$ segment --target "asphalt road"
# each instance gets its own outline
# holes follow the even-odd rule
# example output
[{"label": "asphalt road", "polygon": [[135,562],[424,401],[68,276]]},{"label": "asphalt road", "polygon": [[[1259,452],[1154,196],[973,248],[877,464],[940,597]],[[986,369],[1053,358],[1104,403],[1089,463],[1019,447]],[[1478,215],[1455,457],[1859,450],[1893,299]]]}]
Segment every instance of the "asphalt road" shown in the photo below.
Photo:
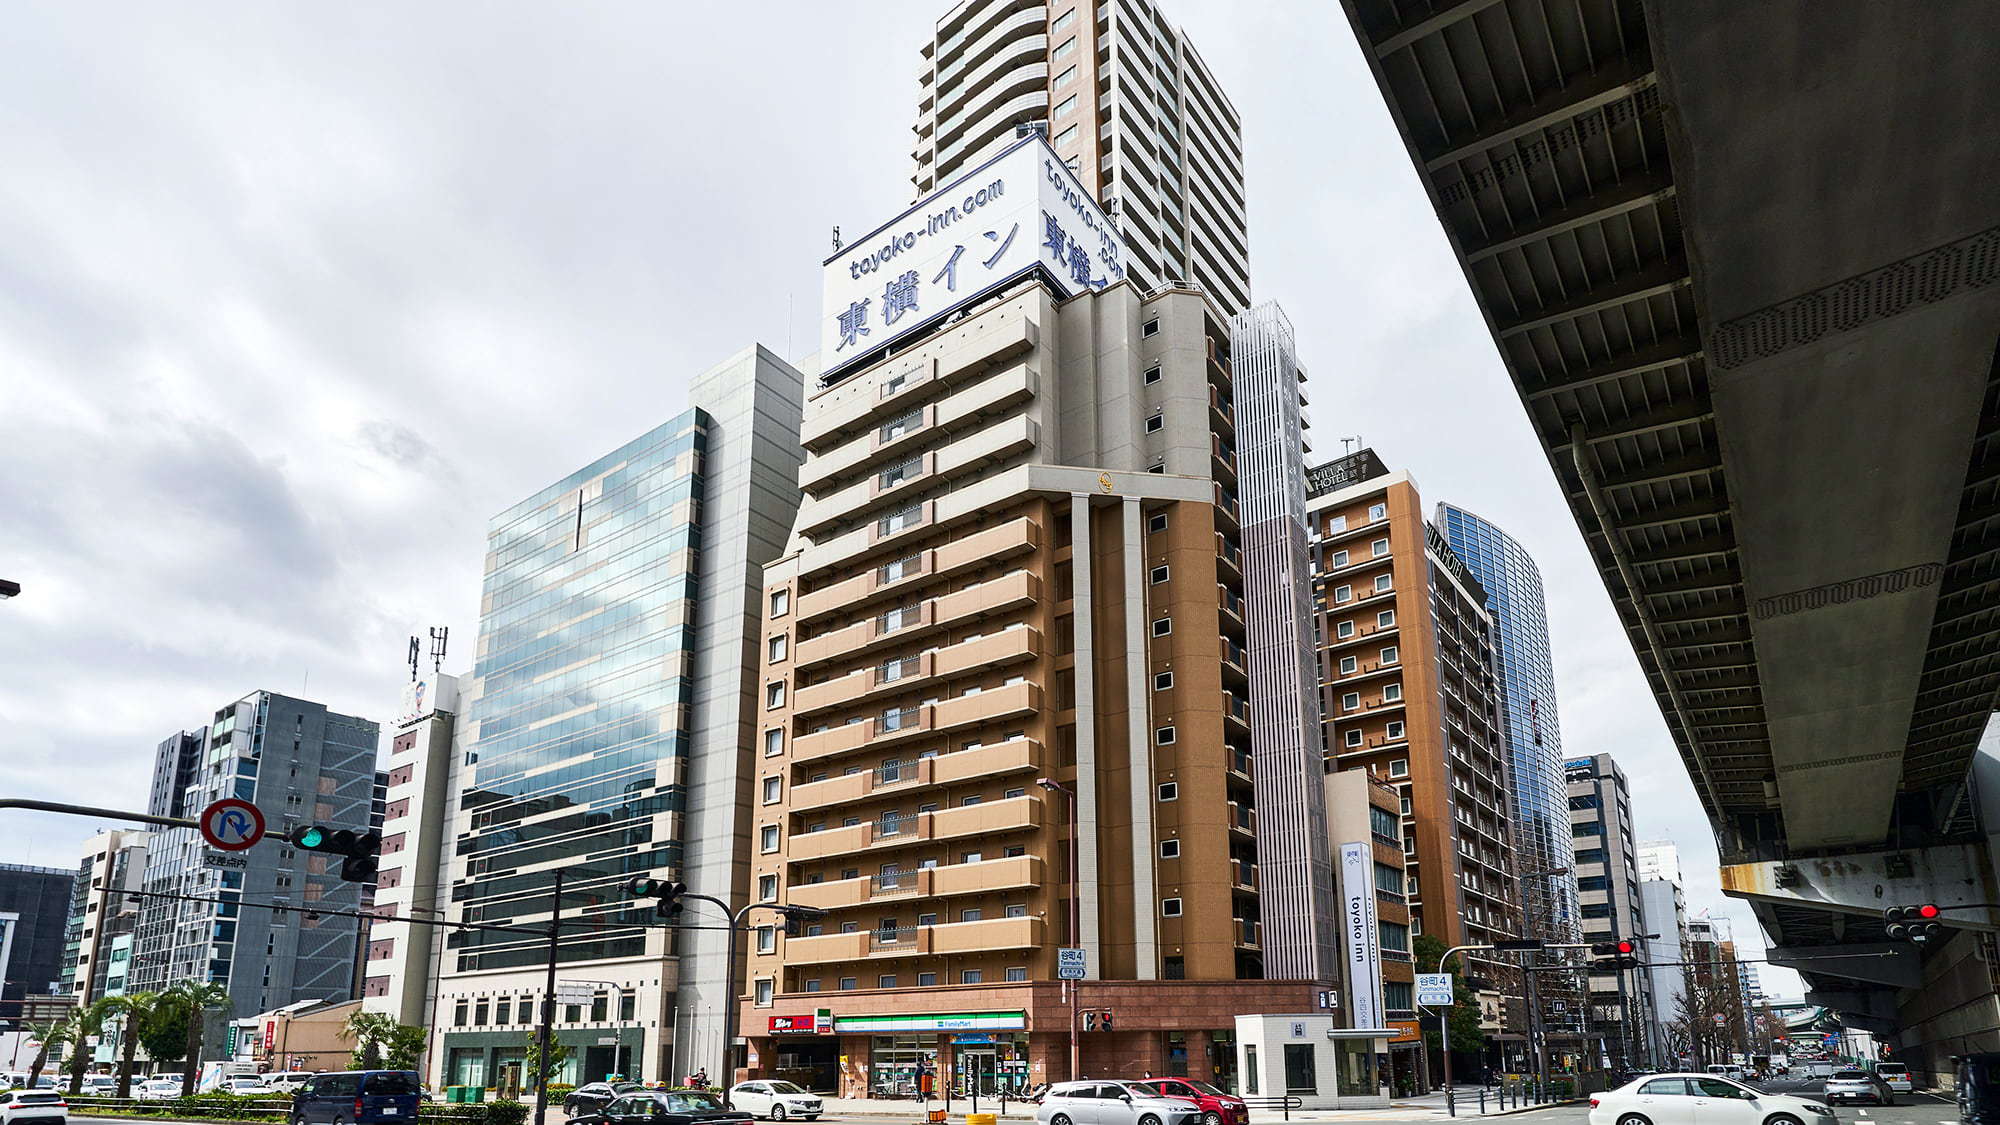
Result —
[{"label": "asphalt road", "polygon": [[[1840,1104],[1831,1106],[1842,1125],[1960,1125],[1956,1102],[1936,1095],[1918,1094],[1896,1094],[1896,1104],[1891,1106]],[[1801,1081],[1774,1081],[1754,1084],[1769,1092],[1818,1099],[1822,1097],[1824,1083],[1819,1078]]]}]

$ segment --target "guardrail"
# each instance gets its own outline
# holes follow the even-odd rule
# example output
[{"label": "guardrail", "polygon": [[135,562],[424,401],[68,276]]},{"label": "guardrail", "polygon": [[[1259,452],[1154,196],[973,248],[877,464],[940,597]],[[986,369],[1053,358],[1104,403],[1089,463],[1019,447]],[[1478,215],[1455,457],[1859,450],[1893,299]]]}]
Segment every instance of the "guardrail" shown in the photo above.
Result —
[{"label": "guardrail", "polygon": [[[84,1094],[65,1097],[72,1116],[98,1116],[159,1117],[180,1120],[210,1120],[254,1122],[288,1122],[293,1100],[288,1096],[235,1096],[210,1092],[183,1098],[121,1098]],[[500,1101],[458,1104],[421,1102],[417,1120],[468,1125],[518,1125],[526,1119],[528,1107],[518,1102]]]},{"label": "guardrail", "polygon": [[1302,1099],[1294,1095],[1267,1097],[1250,1097],[1242,1099],[1248,1109],[1255,1110],[1260,1109],[1267,1110],[1276,1109],[1282,1112],[1284,1120],[1289,1120],[1289,1114],[1293,1110],[1302,1108]]}]

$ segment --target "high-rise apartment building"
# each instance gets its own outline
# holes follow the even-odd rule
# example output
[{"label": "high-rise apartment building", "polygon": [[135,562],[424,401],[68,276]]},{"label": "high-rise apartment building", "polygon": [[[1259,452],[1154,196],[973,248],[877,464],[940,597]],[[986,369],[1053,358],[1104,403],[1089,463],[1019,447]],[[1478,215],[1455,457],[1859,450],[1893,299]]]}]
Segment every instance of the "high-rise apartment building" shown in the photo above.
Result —
[{"label": "high-rise apartment building", "polygon": [[0,863],[0,1028],[15,1029],[26,1010],[31,1018],[41,1017],[28,998],[66,992],[64,972],[66,925],[75,872],[71,870]]},{"label": "high-rise apartment building", "polygon": [[[753,346],[691,381],[687,411],[542,489],[491,520],[475,672],[456,737],[465,757],[446,868],[454,920],[536,926],[549,920],[561,880],[561,915],[571,923],[558,947],[562,980],[579,984],[591,999],[558,1008],[555,1034],[574,1054],[558,1068],[555,1082],[584,1081],[619,1072],[656,1080],[720,1064],[727,973],[720,928],[674,930],[625,890],[635,874],[682,880],[701,893],[735,903],[747,893],[746,840],[762,564],[780,550],[797,502],[798,410],[804,375],[761,346]],[[540,937],[475,930],[450,936],[436,1008],[441,1076],[446,1084],[502,1085],[521,1082],[525,1041],[545,997],[545,944]],[[394,792],[416,793],[416,770]]]},{"label": "high-rise apartment building", "polygon": [[146,897],[135,933],[129,986],[154,991],[186,977],[226,984],[236,1018],[305,1000],[352,998],[359,932],[352,917],[235,908],[236,901],[355,911],[361,903],[361,886],[340,879],[337,857],[298,852],[278,842],[303,825],[320,824],[365,831],[371,818],[378,726],[370,720],[332,712],[325,705],[261,690],[218,709],[202,735],[179,734],[161,745],[153,787],[154,808],[197,810],[224,796],[249,800],[262,811],[271,839],[239,865],[212,855],[194,828],[166,828],[149,833],[144,889],[217,902]]},{"label": "high-rise apartment building", "polygon": [[141,907],[138,899],[123,892],[143,890],[148,832],[113,828],[86,840],[83,857],[75,874],[65,935],[63,970],[68,991],[82,1004],[107,994],[107,973],[110,967],[110,953],[117,938],[133,934]]},{"label": "high-rise apartment building", "polygon": [[1667,841],[1646,841],[1637,846],[1637,862],[1641,880],[1662,879],[1681,884],[1683,879],[1678,846]]},{"label": "high-rise apartment building", "polygon": [[[750,942],[742,1020],[754,1073],[786,1075],[850,1095],[910,1095],[924,1076],[965,1089],[1069,1078],[1072,1030],[1083,1073],[1184,1073],[1233,1082],[1235,1014],[1311,1008],[1314,983],[1266,981],[1257,887],[1229,324],[1215,301],[1195,289],[1141,287],[1034,248],[995,288],[927,289],[931,329],[907,335],[894,355],[837,356],[806,398],[799,516],[785,556],[767,568],[752,901],[818,907],[828,913],[791,937],[767,914]],[[1046,176],[1064,182],[1022,225],[1097,232],[1105,218],[1060,175],[1061,161],[1032,136],[1002,157],[1007,198],[1028,208]],[[1090,977],[1068,993],[1057,976],[1058,948],[1080,948]],[[830,297],[868,261],[829,260]],[[844,293],[828,302],[830,316],[854,307]]]},{"label": "high-rise apartment building", "polygon": [[1238,114],[1185,34],[1167,20],[1153,0],[963,0],[938,21],[933,38],[926,45],[913,153],[917,194],[926,195],[1005,150],[1022,126],[1044,127],[1050,143],[1097,200],[1114,216],[1127,247],[1127,267],[1141,291],[1168,283],[1197,285],[1226,316],[1251,304],[1243,159]]},{"label": "high-rise apartment building", "polygon": [[[1313,538],[1313,586],[1326,750],[1332,769],[1366,768],[1399,791],[1409,868],[1405,887],[1413,932],[1433,935],[1449,946],[1515,937],[1520,925],[1508,774],[1493,667],[1493,629],[1485,590],[1423,515],[1417,488],[1407,472],[1389,471],[1371,450],[1363,450],[1309,471],[1307,505]],[[1517,979],[1496,963],[1480,974],[1498,984]]]},{"label": "high-rise apartment building", "polygon": [[1641,866],[1640,899],[1648,934],[1659,934],[1642,942],[1647,967],[1644,972],[1651,1029],[1652,1065],[1661,1069],[1676,1064],[1688,1046],[1679,1029],[1685,992],[1684,966],[1690,959],[1688,920],[1683,889],[1677,878],[1647,877]]},{"label": "high-rise apartment building", "polygon": [[1576,942],[1582,927],[1574,865],[1566,782],[1543,585],[1535,560],[1517,541],[1489,521],[1450,503],[1439,503],[1435,517],[1449,544],[1486,590],[1495,628],[1497,669],[1501,690],[1503,723],[1512,784],[1511,797],[1519,871],[1566,872],[1522,879],[1524,934],[1554,942]]},{"label": "high-rise apartment building", "polygon": [[[1582,940],[1593,944],[1629,940],[1642,944],[1648,931],[1641,894],[1629,790],[1625,775],[1610,754],[1599,754],[1566,762],[1568,818],[1575,843],[1575,874],[1580,893]],[[1649,1025],[1644,970],[1588,973],[1589,1028],[1604,1036],[1611,1058],[1621,1064],[1649,1059],[1645,1039]]]}]

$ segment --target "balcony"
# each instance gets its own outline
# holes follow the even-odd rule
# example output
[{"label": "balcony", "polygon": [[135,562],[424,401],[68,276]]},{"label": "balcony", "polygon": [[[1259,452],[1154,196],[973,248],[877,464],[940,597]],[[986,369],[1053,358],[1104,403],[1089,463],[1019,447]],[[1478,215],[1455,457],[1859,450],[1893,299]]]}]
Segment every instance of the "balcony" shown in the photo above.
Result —
[{"label": "balcony", "polygon": [[916,589],[974,565],[983,565],[1040,548],[1042,540],[1040,524],[1025,517],[916,553],[901,567],[878,566],[842,581],[799,596],[797,617],[802,624],[861,607],[872,600],[908,595]]},{"label": "balcony", "polygon": [[875,821],[792,835],[786,855],[793,863],[864,851],[885,850],[902,846],[1036,828],[1042,824],[1042,803],[1038,796],[1026,796],[940,810],[882,817]]},{"label": "balcony", "polygon": [[1258,869],[1255,863],[1234,859],[1230,861],[1232,878],[1232,884],[1237,890],[1254,891],[1258,885]]},{"label": "balcony", "polygon": [[1232,932],[1236,946],[1245,949],[1262,949],[1262,923],[1236,918],[1232,920]]},{"label": "balcony", "polygon": [[[883,472],[874,473],[822,496],[803,500],[795,527],[803,534],[817,541],[836,535],[904,502],[919,486],[952,480],[982,468],[1033,449],[1039,440],[1039,426],[1027,416],[1017,416],[981,429],[969,431],[949,442],[914,456],[915,466],[904,470],[893,464]],[[884,480],[885,472],[896,471],[895,479]]]},{"label": "balcony", "polygon": [[848,932],[785,939],[784,958],[790,964],[830,963],[878,958],[959,954],[1037,948],[1043,943],[1044,920],[1037,917],[987,919],[926,926],[879,927]]},{"label": "balcony", "polygon": [[859,703],[874,697],[931,684],[969,671],[1002,668],[1041,655],[1041,635],[1037,629],[1021,626],[909,657],[864,668],[834,679],[800,687],[795,691],[794,714],[802,717]]},{"label": "balcony", "polygon": [[[800,470],[799,488],[809,496],[823,496],[848,482],[932,443],[941,431],[951,431],[998,416],[1033,398],[1039,391],[1039,373],[1022,363],[991,373],[925,405],[902,410],[873,411],[871,406],[856,405],[853,422],[867,421],[876,424],[819,455],[809,457]],[[1017,338],[1005,332],[993,336],[998,347],[1020,347]]]},{"label": "balcony", "polygon": [[822,883],[795,885],[788,890],[789,902],[829,910],[918,899],[949,897],[1040,886],[1043,879],[1042,861],[1033,855],[927,868]]},{"label": "balcony", "polygon": [[1042,586],[1040,576],[1022,569],[991,580],[918,603],[911,613],[906,606],[797,643],[796,666],[801,672],[832,661],[851,659],[891,645],[902,645],[946,627],[961,624],[1030,604],[1040,598]]},{"label": "balcony", "polygon": [[1251,756],[1247,751],[1235,750],[1230,754],[1228,769],[1231,774],[1243,781],[1248,782],[1253,780],[1253,765]]},{"label": "balcony", "polygon": [[947,784],[979,777],[1004,775],[1037,770],[1043,753],[1039,741],[1023,738],[956,752],[911,760],[903,759],[890,766],[794,785],[789,809],[796,812],[851,803],[879,794],[892,794],[934,785]]},{"label": "balcony", "polygon": [[1254,839],[1256,824],[1256,811],[1237,801],[1230,801],[1227,806],[1229,827],[1233,831]]},{"label": "balcony", "polygon": [[796,737],[794,761],[805,762],[865,747],[877,747],[906,742],[916,737],[1030,714],[1040,709],[1041,689],[1033,683],[1022,682],[937,702],[899,709],[894,715],[885,714]]},{"label": "balcony", "polygon": [[1232,693],[1224,693],[1224,707],[1225,717],[1228,724],[1246,734],[1249,732],[1249,706],[1246,701]]}]

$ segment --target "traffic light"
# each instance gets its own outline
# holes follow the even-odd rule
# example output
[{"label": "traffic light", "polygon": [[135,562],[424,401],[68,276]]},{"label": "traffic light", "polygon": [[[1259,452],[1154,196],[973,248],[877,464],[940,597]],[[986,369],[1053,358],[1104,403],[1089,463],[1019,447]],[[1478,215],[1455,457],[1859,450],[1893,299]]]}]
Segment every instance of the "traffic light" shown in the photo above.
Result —
[{"label": "traffic light", "polygon": [[1890,939],[1905,940],[1920,944],[1940,936],[1943,928],[1941,924],[1941,908],[1934,904],[1924,904],[1892,907],[1884,910],[1885,930]]},{"label": "traffic light", "polygon": [[778,907],[784,919],[784,932],[788,938],[802,936],[806,931],[807,923],[824,917],[828,911],[819,908],[804,906],[788,906]]},{"label": "traffic light", "polygon": [[1594,959],[1592,968],[1609,971],[1622,971],[1640,968],[1637,944],[1629,939],[1610,942],[1594,943],[1589,947]]},{"label": "traffic light", "polygon": [[644,877],[632,879],[627,885],[627,891],[632,897],[640,899],[651,898],[657,899],[656,913],[660,918],[677,921],[685,905],[681,900],[688,887],[683,883]]},{"label": "traffic light", "polygon": [[375,830],[361,832],[318,825],[297,829],[288,841],[299,850],[343,856],[339,877],[348,882],[372,882],[377,878],[382,838],[380,832]]}]

